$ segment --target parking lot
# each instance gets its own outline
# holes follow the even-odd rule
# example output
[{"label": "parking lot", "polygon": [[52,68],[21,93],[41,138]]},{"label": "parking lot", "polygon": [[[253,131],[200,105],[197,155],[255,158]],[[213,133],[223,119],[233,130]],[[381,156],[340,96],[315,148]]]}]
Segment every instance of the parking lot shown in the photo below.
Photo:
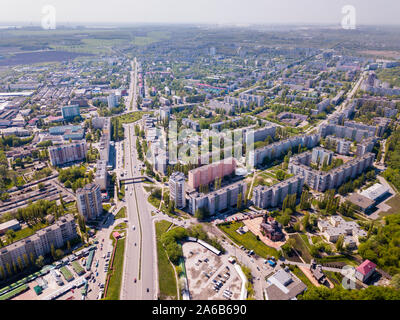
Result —
[{"label": "parking lot", "polygon": [[225,257],[221,257],[216,255],[199,244],[195,242],[188,242],[183,244],[182,248],[185,259],[186,271],[187,271],[188,283],[191,299],[196,300],[222,300],[229,299],[236,300],[240,298],[241,280],[232,264],[228,263]]}]

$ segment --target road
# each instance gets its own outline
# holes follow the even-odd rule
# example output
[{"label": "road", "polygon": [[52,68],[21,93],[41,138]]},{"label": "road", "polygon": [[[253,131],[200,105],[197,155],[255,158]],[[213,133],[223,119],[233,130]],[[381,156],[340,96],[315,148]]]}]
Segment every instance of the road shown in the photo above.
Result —
[{"label": "road", "polygon": [[333,118],[336,114],[341,112],[350,102],[357,91],[363,80],[367,74],[365,71],[364,73],[362,73],[359,79],[354,86],[343,102],[337,107],[333,113],[328,115],[326,119],[321,121],[315,126],[310,127],[305,133],[307,134],[316,129],[317,129],[318,132],[319,127],[330,122],[328,121]]},{"label": "road", "polygon": [[130,77],[131,75],[131,80],[128,97],[127,96],[126,104],[128,108],[129,111],[136,111],[137,109],[137,63],[136,56],[132,62],[131,61],[132,69]]},{"label": "road", "polygon": [[[156,271],[157,273],[156,254],[155,232],[153,222],[151,218],[151,211],[147,203],[146,198],[141,183],[132,183],[127,185],[125,193],[125,198],[127,209],[128,226],[126,242],[123,281],[121,295],[121,300],[148,300],[157,298],[156,283]],[[135,176],[140,174],[138,167],[139,162],[135,151],[136,139],[134,135],[134,128],[133,124],[125,125],[125,171],[128,177]],[[136,283],[133,281],[136,277]],[[132,229],[135,225],[135,230]]]}]

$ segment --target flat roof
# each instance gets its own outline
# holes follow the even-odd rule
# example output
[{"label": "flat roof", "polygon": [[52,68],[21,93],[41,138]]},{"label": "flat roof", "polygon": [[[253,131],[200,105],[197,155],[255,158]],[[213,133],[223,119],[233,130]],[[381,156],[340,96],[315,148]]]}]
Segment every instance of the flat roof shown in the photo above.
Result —
[{"label": "flat roof", "polygon": [[360,193],[362,195],[370,199],[375,201],[377,199],[388,192],[389,192],[389,188],[381,184],[377,183]]}]

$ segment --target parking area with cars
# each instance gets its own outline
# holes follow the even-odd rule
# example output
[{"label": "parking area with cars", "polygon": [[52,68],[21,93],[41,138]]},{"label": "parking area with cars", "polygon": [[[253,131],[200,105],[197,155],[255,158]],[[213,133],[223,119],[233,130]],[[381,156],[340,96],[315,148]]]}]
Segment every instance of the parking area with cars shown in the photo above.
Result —
[{"label": "parking area with cars", "polygon": [[240,299],[241,280],[232,264],[229,263],[225,257],[218,256],[195,242],[185,242],[182,247],[185,258],[185,262],[189,289],[192,300],[217,300]]}]

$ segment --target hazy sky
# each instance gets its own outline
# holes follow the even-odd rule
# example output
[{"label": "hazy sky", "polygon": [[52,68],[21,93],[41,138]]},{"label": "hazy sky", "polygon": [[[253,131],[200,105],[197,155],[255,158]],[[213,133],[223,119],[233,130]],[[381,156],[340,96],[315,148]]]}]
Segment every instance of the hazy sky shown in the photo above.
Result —
[{"label": "hazy sky", "polygon": [[252,23],[275,24],[279,23],[340,24],[342,17],[341,9],[345,5],[353,5],[356,9],[357,24],[400,24],[400,0],[0,0],[0,23],[5,24],[12,22],[39,23],[42,17],[42,6],[47,5],[53,5],[56,9],[56,23],[94,23],[98,22],[115,23],[150,23],[154,22],[165,23],[223,23],[246,24]]}]

